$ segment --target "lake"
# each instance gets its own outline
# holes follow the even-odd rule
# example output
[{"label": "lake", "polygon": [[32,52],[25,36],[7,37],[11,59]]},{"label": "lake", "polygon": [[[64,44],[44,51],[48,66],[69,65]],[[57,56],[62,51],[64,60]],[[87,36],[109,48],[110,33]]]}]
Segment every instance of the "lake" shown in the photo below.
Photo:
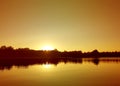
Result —
[{"label": "lake", "polygon": [[48,62],[40,64],[39,63],[26,65],[16,65],[9,66],[5,64],[0,65],[0,86],[120,86],[120,58],[103,58],[97,59],[89,58],[85,58],[81,60],[83,61],[74,61],[62,62],[62,61],[57,64],[53,64]]}]

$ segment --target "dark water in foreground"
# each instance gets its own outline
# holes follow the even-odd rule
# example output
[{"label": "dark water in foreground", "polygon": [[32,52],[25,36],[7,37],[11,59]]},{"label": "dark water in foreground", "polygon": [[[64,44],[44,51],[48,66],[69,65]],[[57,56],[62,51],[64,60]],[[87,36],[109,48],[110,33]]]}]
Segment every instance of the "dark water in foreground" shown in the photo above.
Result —
[{"label": "dark water in foreground", "polygon": [[74,61],[62,62],[62,61],[57,64],[50,63],[48,62],[40,64],[39,63],[35,64],[23,65],[22,66],[16,65],[12,65],[12,67],[4,64],[0,65],[0,86],[120,86],[120,58],[100,58],[99,60],[97,59],[90,58],[88,59],[82,59],[82,63],[81,61]]}]

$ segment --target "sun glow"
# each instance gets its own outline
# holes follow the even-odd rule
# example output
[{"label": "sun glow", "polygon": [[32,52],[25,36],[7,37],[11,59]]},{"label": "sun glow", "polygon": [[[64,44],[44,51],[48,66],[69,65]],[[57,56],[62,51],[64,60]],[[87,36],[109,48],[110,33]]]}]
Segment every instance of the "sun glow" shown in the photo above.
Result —
[{"label": "sun glow", "polygon": [[44,50],[53,50],[55,49],[51,46],[45,46],[41,49]]},{"label": "sun glow", "polygon": [[46,69],[47,69],[51,68],[51,64],[45,64],[42,66]]}]

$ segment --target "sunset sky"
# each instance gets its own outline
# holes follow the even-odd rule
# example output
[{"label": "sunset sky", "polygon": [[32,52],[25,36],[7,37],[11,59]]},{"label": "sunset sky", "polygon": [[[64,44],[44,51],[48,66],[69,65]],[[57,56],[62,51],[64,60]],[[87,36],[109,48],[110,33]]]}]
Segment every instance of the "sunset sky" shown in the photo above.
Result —
[{"label": "sunset sky", "polygon": [[120,1],[118,0],[0,0],[0,43],[1,47],[3,45],[12,46],[16,48],[21,47],[28,47],[32,49],[40,49],[44,46],[49,45],[54,47],[61,51],[66,50],[75,50],[90,51],[96,49],[100,50],[101,51],[120,51]]}]

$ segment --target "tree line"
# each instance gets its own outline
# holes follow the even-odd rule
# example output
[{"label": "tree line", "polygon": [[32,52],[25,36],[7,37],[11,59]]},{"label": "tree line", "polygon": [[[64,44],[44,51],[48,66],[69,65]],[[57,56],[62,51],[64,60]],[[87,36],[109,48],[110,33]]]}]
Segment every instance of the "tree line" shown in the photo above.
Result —
[{"label": "tree line", "polygon": [[[74,51],[62,51],[64,52],[59,51],[56,49],[50,51],[44,50],[35,50],[27,48],[19,48],[15,49],[11,46],[1,46],[0,49],[0,59],[48,59],[63,58],[87,58],[92,57],[92,58],[107,57],[120,57],[120,52],[114,51],[116,52],[100,52],[96,49],[90,52]],[[53,58],[50,58],[51,57]]]}]

